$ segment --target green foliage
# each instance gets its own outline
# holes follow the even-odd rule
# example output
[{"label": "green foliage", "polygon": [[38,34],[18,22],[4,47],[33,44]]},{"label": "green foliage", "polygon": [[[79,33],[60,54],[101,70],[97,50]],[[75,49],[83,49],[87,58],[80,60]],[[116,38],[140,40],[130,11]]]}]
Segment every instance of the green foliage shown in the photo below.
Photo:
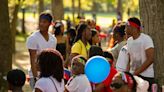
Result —
[{"label": "green foliage", "polygon": [[[92,2],[92,0],[81,0],[81,8],[84,10],[91,10]],[[63,0],[64,3],[64,7],[69,8],[73,7],[72,6],[72,0]],[[75,0],[75,8],[79,7],[78,6],[78,0]]]},{"label": "green foliage", "polygon": [[[92,6],[95,6],[93,2],[94,2],[98,3],[95,5],[97,5],[97,9],[103,9],[101,10],[106,11],[106,8],[110,8],[110,10],[115,11],[114,8],[118,7],[117,6],[117,1],[119,0],[81,0],[81,6],[82,10],[89,11],[93,10],[94,7]],[[126,10],[130,7],[131,12],[134,12],[138,11],[138,0],[122,0],[123,7],[123,11],[126,12],[128,11]],[[8,0],[9,2],[9,7],[12,6],[14,6],[16,4],[20,1],[22,2],[21,5],[23,7],[33,7],[35,4],[37,7],[39,0]],[[72,0],[63,0],[64,6],[66,8],[70,10],[72,9]],[[51,0],[44,0],[44,3],[45,7],[49,7],[50,4],[51,6]],[[74,10],[77,10],[78,5],[78,1],[80,0],[74,0],[75,2],[75,7],[76,9]],[[109,7],[106,7],[107,3]]]}]

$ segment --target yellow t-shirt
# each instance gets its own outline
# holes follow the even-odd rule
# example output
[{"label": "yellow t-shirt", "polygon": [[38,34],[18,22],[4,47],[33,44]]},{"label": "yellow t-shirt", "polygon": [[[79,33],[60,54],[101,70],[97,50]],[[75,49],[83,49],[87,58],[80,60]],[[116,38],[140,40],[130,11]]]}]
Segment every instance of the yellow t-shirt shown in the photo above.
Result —
[{"label": "yellow t-shirt", "polygon": [[76,53],[83,56],[87,59],[88,59],[88,52],[90,48],[91,47],[89,43],[87,43],[86,47],[81,40],[79,40],[72,46],[71,51],[71,53]]}]

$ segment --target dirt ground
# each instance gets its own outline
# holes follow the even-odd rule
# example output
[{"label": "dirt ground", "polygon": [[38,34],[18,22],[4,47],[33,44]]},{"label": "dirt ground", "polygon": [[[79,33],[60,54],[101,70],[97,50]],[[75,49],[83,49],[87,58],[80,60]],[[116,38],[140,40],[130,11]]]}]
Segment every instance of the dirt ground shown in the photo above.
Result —
[{"label": "dirt ground", "polygon": [[[29,55],[24,42],[16,42],[16,53],[13,57],[13,59],[16,59],[14,60],[13,60],[13,64],[12,65],[13,69],[17,69],[15,68],[23,70],[27,76],[28,72],[28,68],[30,67]],[[24,92],[32,92],[30,86],[29,87],[29,82],[26,81],[25,85],[23,89],[24,89]]]}]

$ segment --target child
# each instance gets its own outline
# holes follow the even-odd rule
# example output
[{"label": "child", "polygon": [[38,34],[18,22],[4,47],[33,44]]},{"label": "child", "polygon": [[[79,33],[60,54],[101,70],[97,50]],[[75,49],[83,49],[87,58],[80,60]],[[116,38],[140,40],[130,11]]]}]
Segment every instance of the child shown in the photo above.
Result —
[{"label": "child", "polygon": [[89,82],[89,81],[84,73],[84,68],[86,60],[85,58],[80,55],[76,56],[72,59],[71,65],[71,69],[73,76],[70,78],[65,87],[65,91],[63,92],[92,92],[91,86]]},{"label": "child", "polygon": [[64,81],[63,76],[64,72],[62,71],[64,71],[63,66],[63,58],[61,54],[57,50],[53,49],[45,49],[47,50],[43,50],[40,55],[39,54],[37,61],[38,59],[38,63],[40,72],[40,79],[36,82],[35,87],[35,92],[63,92],[64,90]]},{"label": "child", "polygon": [[141,78],[137,76],[135,76],[128,72],[119,72],[116,74],[115,75],[112,80],[112,84],[111,82],[110,86],[112,90],[112,92],[148,92],[149,85],[148,81],[144,80]]},{"label": "child", "polygon": [[9,91],[10,90],[13,92],[23,92],[22,87],[24,86],[26,78],[25,73],[23,71],[17,69],[9,71],[7,75],[7,79],[9,87]]},{"label": "child", "polygon": [[112,80],[112,79],[117,72],[113,64],[114,59],[111,53],[110,53],[106,51],[103,53],[103,56],[107,59],[110,64],[111,69],[110,67],[110,73],[106,79],[101,83],[97,85],[94,91],[97,92],[112,92],[112,91],[109,85],[111,84]]},{"label": "child", "polygon": [[133,75],[127,72],[119,72],[116,74],[115,75],[112,80],[112,82],[110,86],[113,92],[136,92],[137,85],[136,80],[135,80]]},{"label": "child", "polygon": [[93,57],[94,56],[103,56],[103,51],[101,47],[94,45],[93,44],[89,50],[89,58]]}]

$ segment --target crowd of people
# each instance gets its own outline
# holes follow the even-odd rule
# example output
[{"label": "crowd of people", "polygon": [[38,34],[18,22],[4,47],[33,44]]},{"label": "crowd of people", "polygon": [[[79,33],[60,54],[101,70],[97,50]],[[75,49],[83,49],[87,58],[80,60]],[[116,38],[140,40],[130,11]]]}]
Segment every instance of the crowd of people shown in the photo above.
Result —
[{"label": "crowd of people", "polygon": [[[53,17],[48,13],[42,13],[39,17],[39,29],[30,35],[27,40],[26,45],[29,52],[31,67],[29,71],[29,75],[30,79],[29,83],[33,92],[152,92],[152,86],[155,82],[154,77],[153,61],[154,53],[154,46],[151,37],[146,34],[142,33],[143,28],[139,19],[135,17],[132,17],[127,20],[127,22],[120,22],[116,23],[112,30],[112,36],[109,40],[112,42],[109,49],[103,50],[101,46],[101,41],[99,35],[100,31],[100,27],[95,24],[97,23],[93,20],[81,20],[78,25],[67,28],[67,31],[64,30],[64,24],[60,21],[56,21],[53,25],[54,31],[50,33],[49,31],[49,27],[52,23]],[[105,58],[109,62],[110,66],[110,72],[107,78],[103,82],[95,84],[90,82],[85,74],[84,69],[86,63],[88,59],[95,56],[101,56]],[[22,88],[25,82],[26,78],[24,73],[20,70],[16,69],[9,72],[7,76],[7,80],[9,84],[9,88],[14,92],[23,92]]]}]

